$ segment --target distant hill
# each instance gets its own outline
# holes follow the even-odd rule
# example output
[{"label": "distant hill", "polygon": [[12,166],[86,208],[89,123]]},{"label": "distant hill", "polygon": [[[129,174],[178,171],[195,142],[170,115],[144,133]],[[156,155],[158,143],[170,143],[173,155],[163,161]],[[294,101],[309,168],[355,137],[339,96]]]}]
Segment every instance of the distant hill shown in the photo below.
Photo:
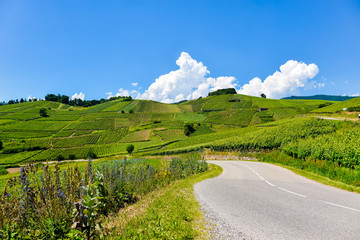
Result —
[{"label": "distant hill", "polygon": [[353,98],[349,100],[341,102],[336,103],[325,107],[313,110],[312,112],[319,113],[334,113],[344,111],[351,112],[358,111],[359,108],[360,110],[360,99],[359,97],[357,98]]},{"label": "distant hill", "polygon": [[335,101],[346,101],[357,97],[345,96],[327,95],[314,95],[312,96],[294,96],[282,98],[283,99],[303,99],[318,100]]}]

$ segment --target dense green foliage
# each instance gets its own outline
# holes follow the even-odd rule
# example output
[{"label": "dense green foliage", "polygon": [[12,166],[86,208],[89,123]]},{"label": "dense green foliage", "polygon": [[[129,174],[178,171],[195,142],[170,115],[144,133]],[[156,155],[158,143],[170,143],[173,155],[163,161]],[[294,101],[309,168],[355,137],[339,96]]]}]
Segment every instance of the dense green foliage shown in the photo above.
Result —
[{"label": "dense green foliage", "polygon": [[48,165],[44,165],[42,172],[37,172],[37,167],[33,165],[21,169],[20,176],[10,179],[7,183],[3,193],[0,198],[0,237],[4,239],[38,239],[51,238],[62,239],[66,238],[73,239],[92,239],[100,236],[100,234],[104,237],[106,233],[101,232],[101,228],[96,228],[102,219],[110,213],[115,212],[126,204],[136,201],[138,197],[156,188],[176,179],[183,178],[192,174],[208,170],[205,161],[198,161],[193,158],[173,159],[167,167],[163,168],[155,167],[141,160],[119,161],[113,161],[94,165],[90,160],[84,172],[76,166],[61,171],[57,164],[52,171]]},{"label": "dense green foliage", "polygon": [[235,94],[237,93],[235,89],[233,88],[228,88],[224,89],[220,89],[213,92],[209,92],[208,95],[209,96],[223,95],[226,94]]}]

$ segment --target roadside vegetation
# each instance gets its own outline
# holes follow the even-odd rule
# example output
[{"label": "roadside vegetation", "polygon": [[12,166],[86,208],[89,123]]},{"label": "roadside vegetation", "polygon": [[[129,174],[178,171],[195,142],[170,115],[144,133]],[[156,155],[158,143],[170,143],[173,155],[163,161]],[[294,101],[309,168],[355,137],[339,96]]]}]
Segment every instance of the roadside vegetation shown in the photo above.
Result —
[{"label": "roadside vegetation", "polygon": [[100,237],[106,237],[107,233],[102,230],[101,222],[110,214],[118,211],[128,205],[134,203],[143,196],[154,190],[165,186],[178,179],[183,179],[192,175],[207,171],[208,167],[206,161],[199,161],[192,156],[182,159],[174,157],[171,161],[159,163],[155,165],[140,159],[110,161],[94,164],[90,159],[85,169],[81,169],[76,166],[61,170],[57,164],[53,169],[48,165],[44,165],[42,171],[38,173],[36,165],[31,165],[21,168],[20,176],[9,179],[6,184],[0,199],[0,238],[5,239],[65,238],[72,239],[92,239]]}]

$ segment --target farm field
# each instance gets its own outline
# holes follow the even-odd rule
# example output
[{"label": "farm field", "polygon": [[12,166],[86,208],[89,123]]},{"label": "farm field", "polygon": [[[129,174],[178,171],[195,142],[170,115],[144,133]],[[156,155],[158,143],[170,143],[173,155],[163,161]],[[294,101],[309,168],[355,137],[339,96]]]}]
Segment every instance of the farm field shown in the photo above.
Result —
[{"label": "farm field", "polygon": [[[144,100],[127,100],[119,99],[88,107],[75,107],[55,102],[43,101],[31,102],[0,106],[0,139],[3,143],[3,148],[0,152],[0,165],[7,166],[26,163],[28,161],[41,161],[63,159],[85,159],[90,153],[102,157],[126,154],[126,146],[132,143],[135,147],[134,154],[163,154],[175,152],[185,152],[203,148],[213,142],[222,141],[251,132],[255,133],[261,131],[261,126],[267,126],[267,124],[284,124],[289,119],[305,114],[335,106],[340,103],[331,102],[332,105],[315,110],[323,105],[329,104],[328,101],[316,100],[274,100],[235,94],[228,94],[196,99],[179,104],[167,104]],[[193,125],[193,130],[187,137],[184,133],[184,124],[189,124]],[[47,117],[40,116],[39,112],[43,108],[47,109]],[[355,107],[357,99],[351,99],[349,104]]]}]

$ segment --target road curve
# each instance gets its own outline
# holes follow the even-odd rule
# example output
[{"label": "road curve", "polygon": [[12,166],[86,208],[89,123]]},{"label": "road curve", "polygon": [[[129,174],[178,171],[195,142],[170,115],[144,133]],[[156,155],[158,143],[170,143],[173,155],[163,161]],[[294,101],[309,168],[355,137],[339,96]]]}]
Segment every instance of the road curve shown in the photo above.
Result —
[{"label": "road curve", "polygon": [[223,172],[220,176],[200,182],[195,185],[195,193],[204,210],[206,215],[213,224],[217,225],[220,232],[215,238],[224,239],[332,239],[360,239],[360,194],[349,192],[321,184],[295,174],[288,170],[274,165],[258,162],[234,161],[208,161],[223,167]]}]

